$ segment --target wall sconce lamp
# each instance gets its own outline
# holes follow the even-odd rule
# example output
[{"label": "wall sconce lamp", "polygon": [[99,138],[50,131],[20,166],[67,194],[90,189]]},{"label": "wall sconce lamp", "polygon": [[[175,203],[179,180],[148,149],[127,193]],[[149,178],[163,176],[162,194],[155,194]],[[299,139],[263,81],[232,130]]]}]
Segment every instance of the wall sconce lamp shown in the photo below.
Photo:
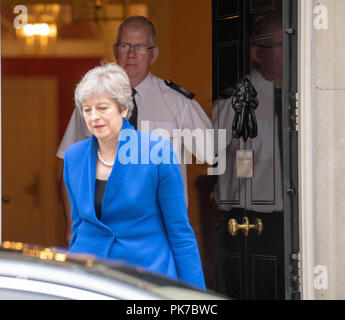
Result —
[{"label": "wall sconce lamp", "polygon": [[52,4],[35,4],[28,6],[28,24],[27,24],[21,28],[16,30],[16,35],[18,39],[24,39],[26,47],[33,48],[37,47],[41,49],[47,48],[48,44],[55,43],[57,35],[57,23],[59,19],[60,8],[59,4],[54,3]]}]

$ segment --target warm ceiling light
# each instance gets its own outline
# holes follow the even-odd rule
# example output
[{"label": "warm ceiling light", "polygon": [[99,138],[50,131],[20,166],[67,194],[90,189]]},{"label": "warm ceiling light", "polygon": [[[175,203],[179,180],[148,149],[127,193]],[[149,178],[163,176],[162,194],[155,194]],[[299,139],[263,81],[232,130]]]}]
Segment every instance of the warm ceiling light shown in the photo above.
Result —
[{"label": "warm ceiling light", "polygon": [[28,24],[24,26],[24,30],[23,30],[25,35],[30,36],[38,35],[43,36],[48,36],[50,33],[50,29],[48,25],[48,24],[43,23],[41,24]]}]

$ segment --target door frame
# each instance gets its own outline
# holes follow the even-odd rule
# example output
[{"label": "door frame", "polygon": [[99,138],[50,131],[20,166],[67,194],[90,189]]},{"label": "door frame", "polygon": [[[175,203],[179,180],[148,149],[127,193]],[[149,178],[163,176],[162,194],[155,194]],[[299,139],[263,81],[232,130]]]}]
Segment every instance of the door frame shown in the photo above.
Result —
[{"label": "door frame", "polygon": [[299,176],[299,184],[300,195],[299,193],[300,218],[301,272],[302,300],[315,300],[315,295],[313,281],[315,243],[314,242],[315,231],[314,226],[314,200],[313,187],[314,183],[313,172],[314,162],[312,156],[313,129],[312,125],[313,104],[312,87],[313,83],[312,76],[313,53],[312,49],[313,35],[313,0],[306,0],[304,1],[298,1],[298,13],[299,23],[298,42],[299,50],[298,55],[299,65],[298,69],[299,81],[299,98],[300,102],[299,115],[300,122],[299,135],[299,167],[300,171]]},{"label": "door frame", "polygon": [[283,187],[284,209],[284,256],[285,270],[284,274],[285,278],[285,299],[290,300],[301,299],[300,280],[300,229],[299,200],[300,196],[299,191],[299,139],[298,116],[296,111],[298,110],[298,23],[298,0],[283,0],[282,30],[283,34],[283,86],[282,90],[283,118],[283,132],[282,136],[283,142]]},{"label": "door frame", "polygon": [[[291,82],[296,81],[296,88],[291,88],[290,92],[297,91],[297,97],[290,97],[297,109],[292,108],[296,113],[297,121],[296,119],[297,127],[296,132],[298,136],[298,157],[295,165],[298,169],[297,173],[298,189],[298,198],[297,211],[299,214],[292,225],[297,224],[299,248],[297,257],[299,281],[299,288],[302,300],[315,300],[314,276],[315,256],[315,221],[314,214],[315,210],[314,187],[314,179],[313,172],[314,168],[313,151],[313,125],[311,116],[313,113],[313,81],[312,77],[313,61],[313,39],[314,35],[313,30],[313,0],[297,1],[299,0],[284,0],[283,3],[285,12],[289,12],[289,17],[283,14],[283,41],[287,46],[290,36],[286,32],[286,28],[296,28],[296,39],[292,41],[292,49],[297,55],[297,59],[293,59],[293,57],[285,56],[283,60],[288,63],[292,61],[296,60],[297,65],[284,66],[284,71],[285,77],[290,71],[297,70],[296,79]],[[290,242],[285,239],[286,243],[285,250],[286,253],[295,251],[296,250],[288,251]],[[288,55],[289,51],[283,50],[284,54]],[[293,219],[293,217],[284,217],[287,219]],[[286,255],[286,259],[292,259]],[[289,268],[287,262],[285,267]]]}]

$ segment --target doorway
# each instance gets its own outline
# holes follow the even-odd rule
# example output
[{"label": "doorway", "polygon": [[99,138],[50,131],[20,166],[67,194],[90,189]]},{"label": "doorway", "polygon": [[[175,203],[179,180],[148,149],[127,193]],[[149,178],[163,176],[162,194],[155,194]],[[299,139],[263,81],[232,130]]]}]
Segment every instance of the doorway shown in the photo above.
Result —
[{"label": "doorway", "polygon": [[56,239],[60,239],[58,226],[60,220],[58,211],[55,169],[55,150],[57,130],[56,116],[57,88],[56,78],[51,77],[2,77],[2,200],[2,240],[18,241],[48,246],[56,244]]},{"label": "doorway", "polygon": [[1,240],[21,241],[44,246],[50,246],[67,247],[64,237],[64,217],[57,187],[58,167],[56,155],[57,148],[74,108],[73,94],[75,85],[83,74],[92,67],[99,64],[100,58],[2,58],[2,195]]}]

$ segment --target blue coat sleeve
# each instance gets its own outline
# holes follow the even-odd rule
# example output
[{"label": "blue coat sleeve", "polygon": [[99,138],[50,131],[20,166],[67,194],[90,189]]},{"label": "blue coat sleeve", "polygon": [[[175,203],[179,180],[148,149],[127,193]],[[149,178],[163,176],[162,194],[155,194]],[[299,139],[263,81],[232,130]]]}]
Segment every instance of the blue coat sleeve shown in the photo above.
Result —
[{"label": "blue coat sleeve", "polygon": [[71,206],[71,210],[72,226],[72,235],[70,243],[70,247],[72,246],[76,239],[77,231],[79,226],[81,222],[81,220],[77,207],[74,195],[73,194],[70,182],[69,170],[68,170],[70,163],[68,150],[66,150],[64,161],[64,180],[66,188],[68,193]]},{"label": "blue coat sleeve", "polygon": [[197,242],[192,228],[189,222],[186,205],[182,178],[178,164],[172,163],[172,159],[176,157],[169,141],[170,147],[170,164],[159,164],[159,178],[157,195],[171,248],[173,253],[178,274],[180,280],[199,288],[205,291],[205,283]]}]

